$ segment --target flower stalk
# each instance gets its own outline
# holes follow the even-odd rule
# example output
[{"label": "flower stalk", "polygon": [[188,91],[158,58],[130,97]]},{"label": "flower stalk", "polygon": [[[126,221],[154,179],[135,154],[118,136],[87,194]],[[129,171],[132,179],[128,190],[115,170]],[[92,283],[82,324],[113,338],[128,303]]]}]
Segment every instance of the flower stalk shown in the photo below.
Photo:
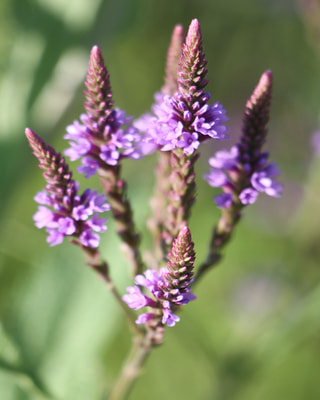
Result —
[{"label": "flower stalk", "polygon": [[249,204],[254,204],[260,191],[274,197],[280,197],[282,190],[282,186],[272,178],[280,173],[275,164],[267,164],[269,153],[261,151],[267,136],[267,125],[269,118],[272,90],[272,71],[266,71],[262,75],[252,94],[247,102],[244,114],[242,133],[238,144],[229,151],[220,151],[208,161],[212,168],[205,178],[212,187],[222,187],[223,193],[215,197],[216,205],[221,208],[221,216],[213,231],[206,260],[201,264],[195,277],[195,282],[221,259],[223,247],[228,243],[235,227],[242,215],[242,209]]},{"label": "flower stalk", "polygon": [[146,362],[149,356],[152,351],[157,345],[153,339],[152,331],[146,333],[142,339],[136,337],[133,339],[132,346],[129,352],[128,356],[120,373],[107,396],[107,400],[127,400],[132,390],[137,379],[138,379],[142,372]]},{"label": "flower stalk", "polygon": [[129,200],[127,196],[127,184],[121,177],[121,167],[119,164],[112,167],[106,167],[100,170],[99,169],[100,182],[108,196],[112,214],[115,220],[117,232],[123,242],[121,247],[131,267],[131,272],[133,276],[143,271],[143,263],[139,248],[140,242],[140,235],[137,233],[133,219],[133,214]]},{"label": "flower stalk", "polygon": [[142,156],[137,144],[140,138],[136,129],[132,126],[126,126],[131,122],[131,118],[126,117],[125,113],[119,109],[113,107],[113,102],[110,77],[99,48],[95,45],[91,52],[87,77],[85,84],[87,88],[85,92],[85,104],[86,114],[81,114],[82,125],[77,121],[67,127],[67,135],[64,137],[70,141],[70,147],[65,153],[73,161],[80,158],[83,164],[77,170],[88,178],[97,173],[100,177],[101,183],[109,200],[112,214],[116,222],[117,231],[123,243],[122,247],[130,263],[133,276],[142,271],[143,265],[139,248],[140,238],[135,228],[132,209],[126,193],[127,184],[121,177],[121,160],[125,158],[137,159]]},{"label": "flower stalk", "polygon": [[[166,259],[167,253],[167,247],[163,236],[163,232],[166,219],[166,210],[169,204],[171,166],[170,161],[171,156],[169,152],[157,151],[158,161],[155,170],[156,181],[153,195],[151,201],[152,216],[148,222],[148,226],[153,238],[155,262],[159,265]],[[178,89],[177,74],[185,35],[184,28],[180,25],[176,25],[173,30],[170,43],[167,54],[164,84],[161,90],[161,96],[167,95],[172,96]]]}]

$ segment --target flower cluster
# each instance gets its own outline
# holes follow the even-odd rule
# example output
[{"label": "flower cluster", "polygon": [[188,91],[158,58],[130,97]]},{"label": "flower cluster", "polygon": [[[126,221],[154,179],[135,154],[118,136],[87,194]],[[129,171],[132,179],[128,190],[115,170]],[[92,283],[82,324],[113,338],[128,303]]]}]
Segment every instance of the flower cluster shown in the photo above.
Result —
[{"label": "flower cluster", "polygon": [[137,159],[142,157],[143,153],[140,145],[141,137],[137,129],[129,124],[133,117],[127,117],[124,111],[117,108],[113,108],[113,103],[109,75],[98,46],[92,48],[86,84],[88,90],[85,94],[87,99],[85,106],[87,113],[81,115],[80,118],[82,124],[77,120],[66,128],[67,132],[65,139],[69,140],[70,147],[64,153],[73,161],[81,158],[82,165],[78,167],[78,172],[84,174],[87,179],[96,173],[98,169],[107,166],[116,166],[122,158],[128,158]]},{"label": "flower cluster", "polygon": [[[239,158],[239,153],[238,146],[234,145],[230,151],[224,150],[216,152],[215,156],[209,159],[209,163],[211,167],[209,172],[204,176],[211,187],[222,187],[225,193],[215,196],[215,201],[218,207],[223,208],[227,208],[231,206],[233,202],[233,190],[235,187],[233,177],[238,174],[243,167]],[[270,196],[276,197],[280,197],[282,192],[282,186],[273,178],[281,173],[275,163],[267,164],[268,153],[261,153],[256,162],[254,167],[248,164],[245,172],[247,176],[246,183],[238,195],[240,202],[244,205],[253,204],[256,200],[260,191]]]},{"label": "flower cluster", "polygon": [[[197,150],[200,144],[209,139],[225,139],[227,131],[224,122],[228,119],[222,105],[218,102],[209,105],[210,94],[205,92],[207,69],[199,21],[195,19],[190,24],[186,38],[182,26],[176,26],[168,52],[165,85],[155,96],[155,102],[152,108],[153,114],[147,114],[132,124],[132,118],[126,116],[125,112],[114,107],[109,75],[99,48],[94,46],[91,52],[88,73],[86,78],[85,107],[86,112],[80,116],[80,120],[67,127],[65,136],[70,146],[64,153],[73,161],[81,159],[81,165],[77,170],[88,178],[98,172],[101,183],[110,203],[106,202],[105,196],[89,189],[80,194],[78,183],[74,180],[65,159],[31,130],[26,128],[26,136],[35,155],[39,160],[47,185],[34,197],[39,206],[34,218],[37,228],[46,228],[48,235],[47,241],[53,246],[61,243],[67,235],[86,252],[88,264],[101,274],[120,300],[110,279],[107,263],[101,260],[98,249],[101,232],[106,231],[106,219],[99,218],[99,213],[110,210],[116,222],[116,228],[132,266],[135,285],[127,288],[128,293],[121,298],[135,311],[148,306],[150,311],[141,314],[136,320],[136,324],[145,324],[149,331],[163,330],[164,326],[174,326],[180,319],[176,314],[180,306],[185,305],[197,297],[191,292],[195,254],[188,223],[196,193],[195,164],[199,156]],[[268,163],[268,153],[261,150],[266,138],[271,95],[272,75],[268,70],[262,76],[246,106],[242,136],[237,144],[228,151],[218,151],[209,161],[212,170],[204,177],[212,187],[222,187],[223,193],[215,198],[218,207],[224,208],[222,216],[213,230],[213,236],[206,261],[200,266],[195,279],[217,262],[221,255],[221,249],[229,239],[233,229],[240,217],[242,206],[256,202],[259,191],[275,197],[281,196],[282,186],[273,178],[280,173],[275,164]],[[158,264],[154,269],[146,269],[140,253],[140,236],[135,227],[130,203],[126,193],[126,183],[121,177],[121,159],[126,158],[137,159],[155,150],[160,150],[154,204],[154,242],[158,252],[157,256]],[[150,292],[145,294],[141,287]]]},{"label": "flower cluster", "polygon": [[207,103],[210,98],[209,94],[205,93],[199,101],[194,102],[190,108],[182,96],[178,91],[173,96],[157,94],[155,98],[155,103],[153,107],[154,117],[148,115],[141,121],[135,121],[135,126],[147,132],[147,136],[144,140],[148,143],[153,144],[158,147],[163,151],[170,151],[176,148],[181,148],[186,154],[190,155],[199,148],[200,142],[210,138],[217,139],[225,139],[227,128],[221,124],[227,120],[226,113],[221,104],[217,102],[210,106]]},{"label": "flower cluster", "polygon": [[282,190],[282,186],[273,178],[281,173],[275,164],[267,162],[269,156],[267,152],[262,152],[261,148],[265,140],[271,95],[272,76],[271,71],[266,71],[262,76],[253,94],[247,103],[247,108],[245,113],[243,133],[238,144],[232,147],[230,151],[225,150],[219,151],[209,161],[211,168],[208,174],[204,176],[211,187],[222,187],[224,193],[216,196],[215,201],[218,207],[223,208],[228,208],[238,201],[243,205],[253,204],[256,200],[259,192],[263,192],[270,196],[277,197],[281,196]]},{"label": "flower cluster", "polygon": [[171,151],[175,149],[182,149],[186,155],[190,155],[194,153],[202,142],[210,138],[217,139],[225,139],[227,130],[223,123],[228,119],[225,111],[219,101],[209,106],[210,94],[203,91],[208,82],[205,78],[207,72],[205,68],[207,64],[203,50],[202,39],[199,22],[195,19],[191,23],[183,46],[177,73],[178,77],[177,82],[178,90],[172,95],[161,93],[156,93],[155,102],[152,108],[154,116],[148,114],[135,122],[135,126],[146,132],[145,141],[164,151]]},{"label": "flower cluster", "polygon": [[[129,294],[124,294],[123,299],[130,308],[137,310],[143,307],[150,307],[152,311],[139,315],[136,321],[137,325],[146,323],[150,326],[156,326],[159,322],[163,325],[173,326],[181,319],[172,312],[179,306],[187,304],[189,301],[193,300],[197,297],[189,291],[191,290],[193,264],[195,260],[195,255],[189,229],[184,226],[180,231],[172,246],[172,251],[169,255],[169,261],[166,268],[161,268],[159,274],[154,270],[149,269],[144,272],[144,276],[140,274],[135,277],[135,286],[126,288]],[[152,296],[152,298],[142,293],[139,286],[147,288]]]},{"label": "flower cluster", "polygon": [[35,201],[40,204],[38,210],[34,216],[35,224],[38,228],[46,228],[48,235],[47,241],[52,246],[62,243],[65,236],[72,236],[78,239],[83,247],[98,248],[100,238],[98,234],[106,230],[106,219],[99,219],[98,214],[107,211],[110,207],[106,200],[104,195],[98,195],[96,191],[85,190],[83,194],[79,195],[79,184],[72,179],[72,175],[63,157],[47,144],[30,129],[26,129],[26,135],[33,150],[40,163],[40,168],[44,170],[44,176],[47,182],[45,190],[39,192],[35,197]]}]

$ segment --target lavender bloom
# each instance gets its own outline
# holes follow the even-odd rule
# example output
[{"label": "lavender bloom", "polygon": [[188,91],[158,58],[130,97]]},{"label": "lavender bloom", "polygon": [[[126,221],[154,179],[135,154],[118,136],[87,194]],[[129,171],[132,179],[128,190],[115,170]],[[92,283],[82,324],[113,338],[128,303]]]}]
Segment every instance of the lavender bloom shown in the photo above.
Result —
[{"label": "lavender bloom", "polygon": [[205,94],[191,105],[188,104],[180,93],[176,92],[173,96],[164,95],[161,103],[155,103],[153,107],[154,117],[149,114],[142,117],[144,119],[135,122],[134,126],[145,131],[146,135],[143,140],[147,143],[151,143],[156,147],[163,151],[170,151],[178,148],[182,148],[186,154],[190,155],[198,148],[201,142],[210,138],[217,139],[225,139],[227,130],[223,123],[228,120],[226,113],[221,104],[217,102],[210,106],[207,103],[210,98],[209,94]]},{"label": "lavender bloom", "polygon": [[78,121],[74,121],[74,123],[66,128],[67,134],[63,137],[69,141],[70,147],[65,150],[65,155],[70,157],[71,162],[81,158],[82,165],[78,168],[78,172],[84,174],[87,179],[96,173],[98,169],[107,166],[116,166],[122,158],[130,158],[135,159],[143,157],[143,150],[140,144],[141,138],[136,128],[128,125],[131,121],[133,117],[127,117],[124,111],[113,107],[112,93],[110,83],[109,75],[104,63],[99,47],[95,46],[92,48],[86,84],[88,91],[85,93],[87,101],[85,102],[86,114],[82,114],[80,117],[82,124]]},{"label": "lavender bloom", "polygon": [[227,208],[231,207],[233,201],[232,196],[232,194],[228,193],[223,193],[214,197],[215,202],[218,208]]},{"label": "lavender bloom", "polygon": [[[159,276],[154,270],[146,270],[144,275],[137,275],[135,281],[136,285],[147,287],[154,299],[151,298],[143,294],[138,286],[128,287],[126,291],[130,292],[122,297],[123,301],[127,303],[130,308],[137,310],[143,307],[148,306],[152,308],[153,312],[141,314],[136,321],[137,324],[141,324],[151,320],[156,320],[162,314],[161,320],[163,324],[168,322],[168,326],[174,326],[174,317],[176,317],[171,310],[171,303],[167,300],[163,291],[165,284],[163,277],[166,270],[162,269]],[[151,274],[156,273],[152,284],[148,280],[147,275]],[[168,317],[165,317],[165,312]],[[169,319],[169,312],[171,317]]]},{"label": "lavender bloom", "polygon": [[[209,106],[210,94],[203,92],[208,82],[205,78],[207,73],[205,55],[203,51],[202,39],[199,22],[195,18],[190,25],[183,48],[177,72],[177,89],[173,95],[158,92],[155,97],[156,101],[152,108],[154,116],[147,114],[135,122],[135,126],[147,133],[143,140],[148,143],[152,143],[162,151],[170,151],[181,148],[187,156],[193,154],[198,148],[201,142],[211,138],[216,139],[225,139],[227,130],[223,124],[227,119],[226,112],[218,101]],[[173,72],[168,79],[172,78]],[[170,88],[174,87],[171,82]],[[168,87],[167,92],[171,93]]]},{"label": "lavender bloom", "polygon": [[269,110],[271,97],[272,77],[271,71],[266,71],[262,76],[250,99],[248,100],[245,113],[243,131],[242,135],[238,144],[232,147],[230,151],[225,150],[217,152],[214,157],[209,159],[209,163],[211,167],[209,173],[204,176],[210,186],[217,187],[222,187],[224,193],[215,197],[215,201],[218,207],[223,208],[230,208],[233,204],[238,203],[245,205],[252,204],[256,201],[259,192],[275,197],[281,196],[282,190],[282,186],[274,178],[281,173],[275,164],[267,164],[269,154],[261,151],[267,132],[266,125],[269,118]]},{"label": "lavender bloom", "polygon": [[35,225],[39,228],[46,228],[48,235],[47,241],[52,246],[62,243],[64,237],[68,236],[77,238],[83,247],[98,248],[100,237],[96,232],[101,233],[107,229],[106,224],[107,220],[98,218],[98,214],[109,210],[110,207],[106,200],[104,195],[100,195],[95,191],[88,189],[81,195],[79,193],[79,184],[72,179],[72,174],[69,170],[69,166],[65,162],[64,158],[38,136],[30,129],[26,129],[26,136],[35,155],[40,161],[40,168],[44,170],[43,174],[47,182],[46,188],[35,196],[35,200],[39,205],[38,210],[34,216]]},{"label": "lavender bloom", "polygon": [[[193,273],[193,266],[195,259],[195,255],[189,229],[185,227],[180,230],[178,237],[174,242],[172,248],[172,253],[169,254],[169,261],[166,268],[162,268],[158,274],[155,270],[145,270],[144,275],[140,274],[135,277],[135,286],[127,288],[128,293],[122,297],[123,301],[127,303],[130,308],[137,310],[146,306],[152,308],[151,312],[141,314],[136,321],[137,324],[147,324],[154,327],[160,324],[172,326],[181,319],[173,313],[180,305],[184,305],[196,298],[196,296],[190,292]],[[152,297],[150,297],[142,293],[139,286],[147,288]]]}]

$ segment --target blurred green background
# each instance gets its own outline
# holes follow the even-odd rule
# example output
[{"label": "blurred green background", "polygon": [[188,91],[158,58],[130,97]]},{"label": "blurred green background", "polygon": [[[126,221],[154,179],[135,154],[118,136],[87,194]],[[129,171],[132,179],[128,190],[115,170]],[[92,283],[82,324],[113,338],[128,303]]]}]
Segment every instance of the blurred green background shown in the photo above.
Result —
[{"label": "blurred green background", "polygon": [[[310,145],[311,134],[318,128],[320,104],[319,54],[320,50],[320,6],[318,1],[262,0],[160,0],[2,0],[0,4],[0,271],[0,398],[4,400],[58,399],[65,400],[102,400],[116,376],[130,344],[130,335],[118,307],[98,277],[86,267],[78,250],[67,243],[50,249],[46,243],[46,233],[34,227],[32,219],[37,207],[32,198],[45,184],[24,135],[24,127],[30,127],[61,151],[67,146],[62,138],[66,128],[83,110],[83,81],[86,73],[90,49],[96,43],[101,49],[109,70],[116,105],[137,116],[149,109],[155,92],[162,86],[166,51],[173,26],[180,22],[187,28],[192,18],[198,18],[201,24],[209,70],[209,88],[213,100],[219,100],[228,111],[231,143],[209,143],[201,148],[202,158],[198,165],[198,195],[191,222],[199,262],[204,259],[212,227],[219,215],[211,199],[216,192],[200,179],[207,169],[207,158],[218,148],[230,145],[240,132],[242,115],[246,101],[264,70],[272,69],[274,76],[274,91],[268,148],[283,172],[281,180],[285,187],[282,199],[259,197],[258,203],[247,209],[221,264],[201,281],[196,290],[199,299],[186,307],[177,326],[166,331],[165,344],[154,351],[130,399],[243,400],[318,400],[320,396],[320,281],[319,276],[320,240],[320,159],[315,157]],[[152,191],[153,174],[144,172],[153,168],[156,159],[152,156],[142,161],[125,163],[124,167],[137,223],[144,233],[144,247],[148,248],[150,240],[144,226],[149,212],[148,197]],[[112,274],[121,292],[130,284],[125,261],[119,250],[120,244],[111,221],[102,241],[102,250],[112,267]]]}]

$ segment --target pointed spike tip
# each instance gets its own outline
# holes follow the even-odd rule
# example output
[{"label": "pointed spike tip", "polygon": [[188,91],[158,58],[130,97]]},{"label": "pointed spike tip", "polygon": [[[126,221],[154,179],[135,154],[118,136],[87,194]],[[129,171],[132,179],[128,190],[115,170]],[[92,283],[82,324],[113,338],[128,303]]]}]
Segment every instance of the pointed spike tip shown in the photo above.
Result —
[{"label": "pointed spike tip", "polygon": [[91,56],[100,56],[101,54],[101,52],[98,46],[96,45],[94,45],[91,50]]},{"label": "pointed spike tip", "polygon": [[262,88],[266,88],[272,85],[273,75],[271,70],[266,70],[261,76],[258,86]]},{"label": "pointed spike tip", "polygon": [[180,237],[187,236],[185,235],[191,234],[189,229],[188,226],[185,226],[181,228],[178,235]]},{"label": "pointed spike tip", "polygon": [[170,43],[167,54],[166,66],[165,70],[166,74],[164,79],[165,83],[161,90],[165,94],[172,95],[176,92],[178,88],[177,81],[177,77],[179,61],[181,56],[183,44],[185,36],[184,33],[184,29],[182,25],[176,25],[173,30]]},{"label": "pointed spike tip", "polygon": [[91,50],[90,55],[89,65],[93,66],[95,65],[104,66],[104,62],[102,54],[99,47],[96,45],[94,45]]},{"label": "pointed spike tip", "polygon": [[261,101],[266,97],[270,99],[271,95],[272,87],[272,71],[270,70],[266,70],[261,76],[259,81],[254,90],[252,94],[248,100],[246,106],[249,110],[250,109],[255,105]]},{"label": "pointed spike tip", "polygon": [[190,24],[189,27],[187,35],[186,42],[193,43],[196,38],[200,38],[201,36],[201,30],[199,21],[197,19],[193,19]]},{"label": "pointed spike tip", "polygon": [[29,141],[34,137],[34,133],[30,128],[26,128],[25,130],[25,134],[26,136]]},{"label": "pointed spike tip", "polygon": [[184,37],[184,29],[182,25],[181,24],[177,24],[177,26],[176,24],[173,30],[172,36],[175,37]]},{"label": "pointed spike tip", "polygon": [[37,143],[43,144],[43,140],[31,129],[30,128],[26,128],[25,130],[25,134],[29,143],[32,148],[34,144]]}]

